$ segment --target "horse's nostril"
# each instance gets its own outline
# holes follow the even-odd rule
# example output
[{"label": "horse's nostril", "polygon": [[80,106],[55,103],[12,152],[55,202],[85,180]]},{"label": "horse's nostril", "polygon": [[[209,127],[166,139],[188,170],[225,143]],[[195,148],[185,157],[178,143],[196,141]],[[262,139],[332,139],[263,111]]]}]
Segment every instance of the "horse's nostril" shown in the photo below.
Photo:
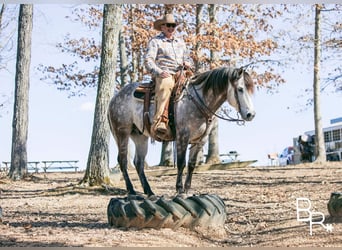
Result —
[{"label": "horse's nostril", "polygon": [[247,113],[247,119],[250,120],[254,118],[255,114],[256,113]]}]

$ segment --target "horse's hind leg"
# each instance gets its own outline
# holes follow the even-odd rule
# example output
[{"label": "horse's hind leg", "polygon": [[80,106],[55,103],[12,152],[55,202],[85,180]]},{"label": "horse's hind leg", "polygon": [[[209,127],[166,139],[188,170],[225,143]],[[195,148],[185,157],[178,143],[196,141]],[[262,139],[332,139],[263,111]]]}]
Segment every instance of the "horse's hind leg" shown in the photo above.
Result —
[{"label": "horse's hind leg", "polygon": [[145,194],[149,196],[149,197],[154,195],[154,194],[151,189],[145,174],[144,170],[145,158],[147,153],[148,147],[148,137],[145,136],[140,134],[139,133],[138,131],[134,131],[131,137],[133,141],[135,144],[135,149],[134,164],[140,180],[142,186]]},{"label": "horse's hind leg", "polygon": [[129,132],[123,129],[118,131],[120,132],[115,134],[115,138],[117,142],[118,148],[118,155],[117,159],[124,179],[125,180],[126,188],[129,194],[133,195],[137,195],[134,189],[128,174],[127,168],[128,162],[128,148]]}]

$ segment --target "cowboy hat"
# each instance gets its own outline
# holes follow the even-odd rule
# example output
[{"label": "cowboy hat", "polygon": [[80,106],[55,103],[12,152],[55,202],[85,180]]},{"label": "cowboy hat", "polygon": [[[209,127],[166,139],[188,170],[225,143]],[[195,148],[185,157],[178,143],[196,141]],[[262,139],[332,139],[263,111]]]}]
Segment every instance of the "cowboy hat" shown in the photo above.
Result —
[{"label": "cowboy hat", "polygon": [[159,30],[157,31],[161,31],[161,25],[168,23],[175,24],[177,27],[178,23],[175,20],[172,14],[167,14],[161,19],[159,19],[154,22],[154,29]]}]

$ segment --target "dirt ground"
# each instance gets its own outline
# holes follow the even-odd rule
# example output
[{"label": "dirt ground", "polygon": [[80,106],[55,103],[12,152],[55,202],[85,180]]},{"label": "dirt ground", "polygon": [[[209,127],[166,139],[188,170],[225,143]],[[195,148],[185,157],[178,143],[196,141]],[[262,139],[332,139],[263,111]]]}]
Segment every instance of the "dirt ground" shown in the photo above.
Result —
[{"label": "dirt ground", "polygon": [[[96,247],[101,246],[144,247],[159,246],[176,247],[221,247],[244,246],[270,246],[309,247],[313,246],[342,247],[342,227],[341,220],[329,216],[327,205],[331,192],[342,192],[342,163],[328,163],[324,165],[309,164],[281,167],[249,167],[226,170],[214,170],[195,174],[193,178],[194,193],[207,193],[219,195],[225,202],[227,214],[225,225],[220,232],[202,231],[180,228],[175,231],[171,229],[122,229],[109,227],[107,220],[107,206],[111,197],[125,197],[124,183],[122,179],[116,188],[108,190],[97,188],[83,188],[76,185],[85,173],[60,173],[34,174],[24,181],[13,182],[5,178],[0,178],[0,205],[2,209],[2,221],[0,225],[0,247],[12,247],[16,246],[35,247],[41,246],[48,247]],[[310,229],[308,222],[298,222],[296,216],[296,200],[299,196],[310,199],[312,206],[311,211],[322,212],[325,216],[324,225],[331,224],[333,228],[331,233],[320,225],[313,225],[313,235],[308,234]],[[158,177],[148,176],[153,191],[158,195],[174,195],[175,175]],[[137,191],[142,190],[135,174],[131,176]]]}]

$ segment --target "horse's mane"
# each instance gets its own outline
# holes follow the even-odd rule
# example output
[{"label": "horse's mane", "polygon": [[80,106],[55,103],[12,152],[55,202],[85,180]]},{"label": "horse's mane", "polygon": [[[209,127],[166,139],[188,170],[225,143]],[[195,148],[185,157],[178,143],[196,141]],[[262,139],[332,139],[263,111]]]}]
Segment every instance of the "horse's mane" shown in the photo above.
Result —
[{"label": "horse's mane", "polygon": [[[226,91],[228,85],[231,81],[235,81],[238,77],[238,70],[240,69],[225,67],[221,67],[201,73],[193,77],[190,83],[194,85],[199,85],[203,83],[203,93],[206,94],[211,88],[215,97],[224,91]],[[251,77],[247,72],[243,71],[245,83],[247,89],[250,93],[254,93],[254,84]]]}]

